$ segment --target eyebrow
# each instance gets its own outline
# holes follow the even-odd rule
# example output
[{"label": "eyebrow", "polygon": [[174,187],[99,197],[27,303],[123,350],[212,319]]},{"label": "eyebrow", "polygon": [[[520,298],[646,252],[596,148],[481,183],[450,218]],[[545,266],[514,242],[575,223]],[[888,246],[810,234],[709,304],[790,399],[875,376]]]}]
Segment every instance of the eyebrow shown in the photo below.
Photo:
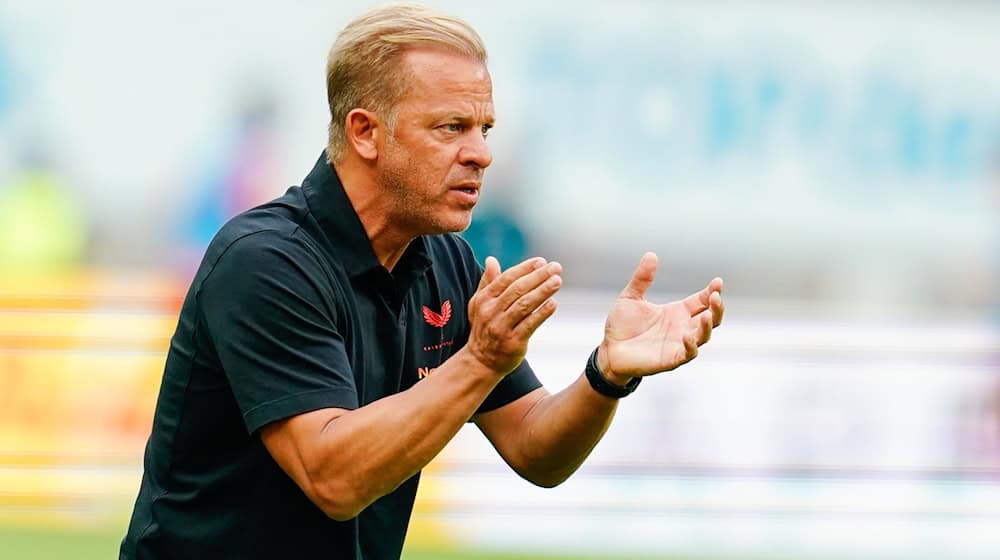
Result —
[{"label": "eyebrow", "polygon": [[[443,118],[445,120],[453,120],[463,122],[474,122],[476,119],[463,114],[455,113],[446,113]],[[490,127],[494,127],[496,120],[495,116],[491,115],[482,123],[485,125]]]}]

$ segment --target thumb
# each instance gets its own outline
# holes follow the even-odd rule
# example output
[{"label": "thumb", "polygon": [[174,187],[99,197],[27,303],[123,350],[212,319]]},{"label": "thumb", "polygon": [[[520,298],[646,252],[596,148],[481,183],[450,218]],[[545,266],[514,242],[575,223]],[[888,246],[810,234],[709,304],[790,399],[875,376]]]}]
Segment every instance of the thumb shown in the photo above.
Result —
[{"label": "thumb", "polygon": [[501,275],[501,269],[499,261],[493,256],[486,257],[484,271],[479,284],[478,289],[481,289],[489,284]]},{"label": "thumb", "polygon": [[655,253],[649,252],[644,254],[634,272],[630,281],[621,293],[619,297],[629,299],[643,299],[644,295],[653,282],[658,266],[658,259]]}]

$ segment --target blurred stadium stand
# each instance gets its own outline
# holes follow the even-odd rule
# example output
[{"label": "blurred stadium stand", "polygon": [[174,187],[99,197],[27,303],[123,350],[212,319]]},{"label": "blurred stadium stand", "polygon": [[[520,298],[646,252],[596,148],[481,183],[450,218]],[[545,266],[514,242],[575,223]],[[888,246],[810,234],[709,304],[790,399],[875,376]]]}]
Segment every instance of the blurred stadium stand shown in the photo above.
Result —
[{"label": "blurred stadium stand", "polygon": [[[999,558],[1000,550],[1000,232],[1000,77],[993,60],[1000,49],[1000,4],[975,2],[896,4],[628,2],[441,2],[434,3],[473,22],[489,45],[499,122],[490,139],[495,156],[470,242],[508,264],[533,253],[563,262],[567,288],[558,314],[538,334],[528,357],[551,389],[570,382],[600,335],[603,312],[643,251],[656,250],[663,263],[654,299],[676,298],[719,274],[727,280],[728,320],[699,359],[679,372],[648,381],[622,405],[615,425],[579,474],[557,490],[538,490],[513,476],[474,428],[467,428],[426,471],[408,547],[733,558]],[[214,3],[42,2],[15,0],[0,5],[0,545],[4,526],[104,527],[122,533],[135,492],[166,349],[190,275],[214,229],[231,215],[300,181],[327,137],[322,60],[336,32],[368,2]]]}]

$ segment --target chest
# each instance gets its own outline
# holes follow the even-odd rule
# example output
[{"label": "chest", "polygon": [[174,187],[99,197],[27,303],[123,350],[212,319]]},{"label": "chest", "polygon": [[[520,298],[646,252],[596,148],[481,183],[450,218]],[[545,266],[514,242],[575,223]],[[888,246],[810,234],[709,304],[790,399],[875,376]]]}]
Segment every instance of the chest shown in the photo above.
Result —
[{"label": "chest", "polygon": [[465,343],[468,335],[466,300],[458,290],[441,281],[431,272],[417,280],[402,294],[396,294],[363,279],[356,281],[342,308],[346,316],[342,318],[345,349],[352,367],[361,406],[407,389],[429,375]]}]

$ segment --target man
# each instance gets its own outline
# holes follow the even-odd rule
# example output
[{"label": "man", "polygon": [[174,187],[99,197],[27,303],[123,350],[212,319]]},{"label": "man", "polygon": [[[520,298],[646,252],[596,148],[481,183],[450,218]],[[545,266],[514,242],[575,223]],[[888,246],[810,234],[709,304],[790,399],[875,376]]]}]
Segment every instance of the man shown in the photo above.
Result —
[{"label": "man", "polygon": [[577,469],[608,427],[620,397],[629,393],[643,376],[674,368],[694,358],[722,318],[721,279],[682,301],[658,307],[642,300],[658,266],[654,255],[646,254],[608,316],[603,340],[576,383],[554,395],[543,389],[524,358],[529,337],[557,309],[553,297],[561,286],[560,265],[533,258],[504,270],[490,257],[482,270],[456,232],[468,227],[491,156],[485,138],[494,121],[491,83],[481,38],[464,22],[417,6],[399,5],[374,10],[350,23],[334,44],[327,67],[331,119],[329,147],[303,183],[278,199],[235,218],[214,238],[188,293],[170,349],[145,460],[145,473],[130,526],[121,548],[121,558],[399,558],[420,472],[468,420],[474,421],[513,469],[536,485],[556,486]]}]

